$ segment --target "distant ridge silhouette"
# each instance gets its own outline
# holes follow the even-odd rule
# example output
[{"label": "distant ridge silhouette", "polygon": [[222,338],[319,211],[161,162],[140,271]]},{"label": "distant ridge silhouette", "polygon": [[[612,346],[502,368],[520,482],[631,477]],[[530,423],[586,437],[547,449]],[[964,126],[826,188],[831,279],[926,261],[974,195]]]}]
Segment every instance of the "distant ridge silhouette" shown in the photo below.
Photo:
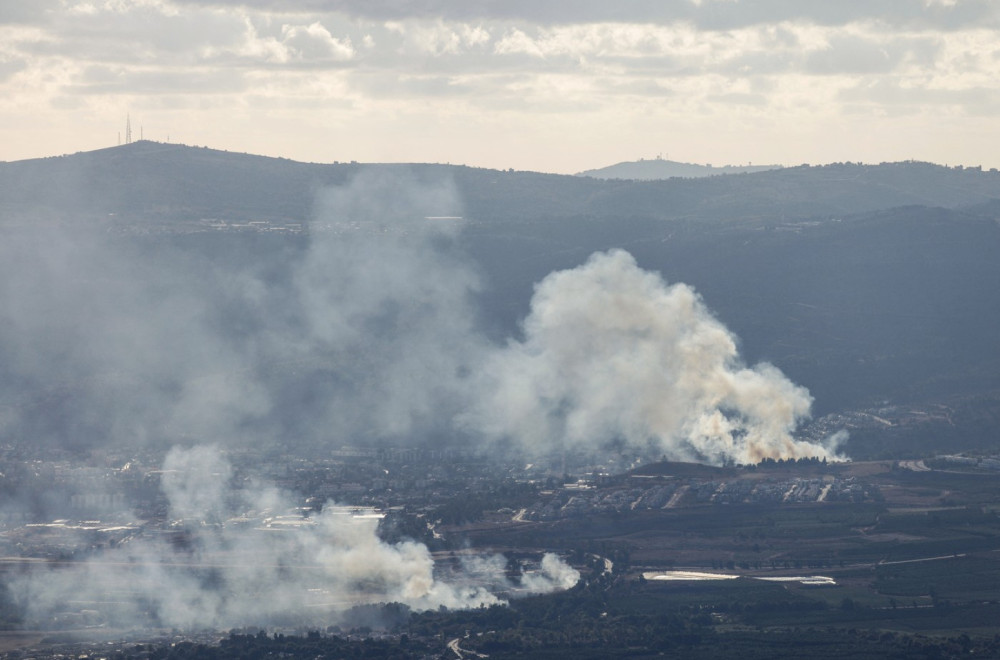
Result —
[{"label": "distant ridge silhouette", "polygon": [[674,178],[696,178],[731,174],[750,173],[778,169],[784,167],[780,165],[739,166],[727,165],[718,167],[673,161],[660,158],[646,160],[621,162],[607,167],[583,171],[576,175],[602,179],[655,180]]}]

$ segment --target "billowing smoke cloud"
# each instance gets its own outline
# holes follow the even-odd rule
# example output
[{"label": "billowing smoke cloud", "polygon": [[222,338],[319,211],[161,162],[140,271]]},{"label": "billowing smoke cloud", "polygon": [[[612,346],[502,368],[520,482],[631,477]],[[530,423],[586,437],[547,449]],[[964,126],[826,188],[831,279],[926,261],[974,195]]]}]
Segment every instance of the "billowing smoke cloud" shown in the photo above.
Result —
[{"label": "billowing smoke cloud", "polygon": [[[232,469],[219,450],[207,447],[171,450],[164,462],[162,484],[172,523],[167,534],[148,533],[86,560],[58,569],[40,569],[26,575],[15,588],[29,605],[30,621],[42,625],[67,612],[92,611],[95,617],[107,617],[117,626],[142,625],[193,628],[283,624],[317,625],[335,622],[339,613],[356,604],[372,602],[399,602],[418,610],[441,607],[466,608],[503,602],[496,592],[516,588],[504,577],[505,560],[500,555],[470,560],[469,568],[438,577],[429,548],[413,541],[387,544],[376,535],[378,520],[373,516],[355,516],[346,508],[329,505],[317,513],[302,513],[285,494],[262,483],[245,489],[231,485]],[[519,589],[535,594],[572,587],[580,575],[554,555],[545,555],[539,573],[524,576]]]},{"label": "billowing smoke cloud", "polygon": [[522,339],[498,347],[480,331],[475,303],[481,276],[460,248],[461,206],[449,181],[423,180],[407,170],[370,169],[346,184],[319,194],[308,238],[270,238],[236,233],[118,237],[67,227],[15,230],[0,247],[0,433],[15,441],[61,446],[169,446],[177,442],[264,445],[313,450],[372,442],[418,443],[462,433],[487,440],[508,439],[527,452],[598,449],[612,443],[676,459],[751,462],[764,457],[832,456],[835,448],[794,440],[791,433],[810,410],[810,395],[769,365],[742,366],[733,337],[685,284],[666,285],[657,274],[644,271],[623,251],[597,254],[579,268],[552,274],[537,286]]},{"label": "billowing smoke cloud", "polygon": [[530,592],[538,592],[543,593],[555,590],[563,590],[572,588],[579,580],[580,576],[578,571],[564,562],[556,555],[552,553],[546,553],[543,558],[538,572],[522,576],[521,587]]},{"label": "billowing smoke cloud", "polygon": [[479,386],[484,395],[464,420],[493,437],[508,437],[534,450],[595,449],[615,440],[678,460],[756,462],[765,457],[831,456],[831,448],[794,440],[791,434],[798,422],[809,414],[811,396],[767,363],[748,368],[740,362],[735,338],[707,309],[693,289],[683,284],[667,285],[658,274],[641,270],[627,252],[617,250],[595,254],[581,267],[551,274],[536,287],[530,314],[524,322],[524,341],[514,341],[486,358]]},{"label": "billowing smoke cloud", "polygon": [[422,442],[457,436],[486,448],[506,441],[528,454],[549,455],[566,450],[601,451],[610,445],[683,460],[752,462],[764,457],[832,456],[836,445],[797,441],[791,433],[809,411],[811,397],[770,365],[743,366],[733,337],[687,285],[667,285],[658,274],[643,271],[625,251],[599,252],[578,268],[550,274],[537,286],[521,339],[497,346],[478,328],[475,301],[481,278],[460,248],[461,210],[452,185],[374,170],[320,196],[309,236],[295,239],[241,233],[112,237],[89,230],[21,228],[0,244],[0,428],[5,442],[82,448],[196,446],[167,452],[161,480],[172,523],[60,569],[29,573],[18,590],[39,622],[57,612],[117,609],[119,624],[220,627],[322,621],[359,602],[398,601],[414,608],[467,607],[498,602],[502,591],[567,589],[580,575],[553,555],[513,584],[504,577],[506,561],[500,556],[469,558],[454,573],[439,573],[426,546],[413,542],[383,543],[374,518],[357,518],[330,504],[314,514],[295,510],[291,498],[266,484],[238,484],[224,454],[198,445],[279,445],[291,451],[321,451],[347,444]]}]

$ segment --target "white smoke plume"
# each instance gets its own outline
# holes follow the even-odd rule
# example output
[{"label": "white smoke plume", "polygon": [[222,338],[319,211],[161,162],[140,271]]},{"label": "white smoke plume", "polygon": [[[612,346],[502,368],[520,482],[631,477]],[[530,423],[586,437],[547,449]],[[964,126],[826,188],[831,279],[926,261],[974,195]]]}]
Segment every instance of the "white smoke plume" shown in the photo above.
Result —
[{"label": "white smoke plume", "polygon": [[544,593],[556,590],[564,590],[572,588],[579,580],[580,576],[578,571],[564,562],[556,555],[552,553],[546,553],[543,558],[538,572],[525,574],[521,579],[521,587],[529,592]]},{"label": "white smoke plume", "polygon": [[579,268],[551,274],[537,286],[522,340],[498,346],[479,328],[476,295],[483,285],[475,266],[461,248],[462,208],[451,182],[401,169],[364,170],[351,181],[319,193],[308,239],[271,243],[268,250],[250,249],[246,236],[109,237],[81,228],[20,229],[0,246],[0,437],[59,447],[140,446],[200,443],[275,445],[306,451],[373,442],[419,443],[463,433],[492,440],[508,438],[528,452],[545,453],[567,449],[597,450],[611,442],[686,460],[752,462],[764,457],[833,456],[834,446],[795,441],[790,433],[809,412],[810,396],[769,365],[742,366],[733,336],[710,314],[697,295],[683,284],[667,286],[657,274],[642,271],[625,251],[600,252]]},{"label": "white smoke plume", "polygon": [[791,434],[798,422],[808,416],[812,397],[769,363],[747,368],[740,361],[734,336],[710,313],[694,290],[683,284],[668,286],[658,274],[641,270],[628,252],[614,250],[595,254],[581,267],[551,274],[537,285],[528,318],[524,319],[524,341],[513,341],[488,357],[481,371],[480,390],[484,395],[463,421],[492,437],[507,437],[534,451],[549,452],[567,449],[594,450],[614,440],[676,460],[754,463],[765,457],[833,457],[833,448],[795,440]]},{"label": "white smoke plume", "polygon": [[[641,269],[623,250],[595,254],[578,268],[551,274],[538,284],[520,339],[496,346],[479,330],[474,302],[481,281],[457,241],[462,214],[452,186],[372,171],[320,196],[308,241],[259,262],[243,260],[229,241],[216,251],[197,252],[206,239],[145,241],[60,230],[14,236],[0,250],[0,437],[52,446],[165,446],[193,440],[226,446],[268,444],[313,451],[380,440],[416,443],[458,431],[485,444],[509,439],[527,453],[546,455],[563,450],[599,451],[612,443],[680,460],[754,462],[765,457],[835,457],[835,445],[797,441],[791,433],[809,413],[810,395],[770,365],[743,366],[735,339],[690,288]],[[454,574],[439,575],[427,546],[412,542],[386,544],[377,537],[375,519],[351,517],[332,504],[315,513],[294,512],[290,497],[266,485],[232,484],[234,471],[219,451],[200,447],[168,453],[161,482],[174,524],[165,533],[150,529],[87,560],[29,574],[14,588],[39,622],[60,611],[116,610],[115,622],[186,627],[221,627],[326,621],[356,603],[396,600],[417,609],[487,605],[518,585],[532,592],[567,587],[580,577],[553,554],[514,585],[505,579],[502,557],[472,559]]]},{"label": "white smoke plume", "polygon": [[[115,627],[154,625],[189,629],[278,624],[315,625],[334,623],[340,612],[361,603],[400,602],[414,609],[466,608],[503,602],[493,590],[509,590],[513,585],[504,578],[505,560],[499,555],[479,560],[473,570],[450,572],[445,579],[437,576],[429,548],[412,540],[389,545],[378,538],[376,517],[351,515],[346,509],[330,505],[311,515],[295,511],[291,501],[277,490],[255,483],[252,488],[235,488],[230,483],[233,472],[225,457],[215,448],[172,449],[164,461],[162,487],[169,502],[172,533],[163,538],[148,534],[66,567],[34,570],[13,586],[29,605],[29,620],[42,625],[67,612],[90,611],[108,617]],[[573,587],[580,575],[554,555],[545,556],[539,576],[527,576],[520,586],[534,594]]]}]

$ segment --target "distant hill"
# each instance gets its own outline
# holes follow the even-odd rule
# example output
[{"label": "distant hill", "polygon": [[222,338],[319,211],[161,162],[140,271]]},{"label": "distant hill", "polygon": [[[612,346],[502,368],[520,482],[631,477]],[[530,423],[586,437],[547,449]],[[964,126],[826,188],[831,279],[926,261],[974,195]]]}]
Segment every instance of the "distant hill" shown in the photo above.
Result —
[{"label": "distant hill", "polygon": [[779,165],[743,166],[726,165],[718,167],[679,162],[658,158],[654,159],[624,162],[602,168],[587,170],[576,175],[601,179],[656,180],[675,178],[694,178],[733,174],[751,173],[783,168]]},{"label": "distant hill", "polygon": [[[403,173],[415,184],[450,181],[459,197],[432,215],[462,215],[467,221],[457,241],[483,278],[479,299],[484,324],[492,337],[501,339],[519,334],[535,284],[551,271],[578,266],[594,251],[620,247],[632,253],[642,267],[694,286],[714,313],[739,337],[746,362],[770,361],[814,394],[818,415],[887,400],[929,402],[957,411],[955,400],[969,401],[969,424],[954,416],[927,441],[957,447],[996,443],[995,419],[1000,419],[1000,235],[1000,172],[913,162],[790,167],[741,175],[655,181],[618,180],[428,164],[314,164],[149,141],[61,157],[0,163],[0,233],[18,225],[97,222],[102,231],[141,236],[143,241],[201,255],[213,269],[236,271],[248,263],[266,264],[271,281],[285,281],[289,264],[308,242],[318,192],[345,184],[363,171]],[[204,220],[301,222],[302,234],[172,231]],[[903,443],[913,440],[909,429],[898,430]]]},{"label": "distant hill", "polygon": [[46,217],[105,218],[110,214],[142,223],[205,218],[310,220],[317,191],[349,181],[362,170],[404,173],[415,182],[452,180],[461,198],[462,210],[442,209],[440,215],[459,214],[478,221],[505,222],[539,218],[594,217],[640,217],[670,220],[769,222],[815,217],[833,217],[911,205],[957,208],[1000,200],[1000,173],[914,162],[867,165],[849,163],[785,168],[744,175],[646,181],[619,180],[430,164],[316,164],[180,145],[141,141],[122,146],[64,156],[0,163],[0,222]]}]

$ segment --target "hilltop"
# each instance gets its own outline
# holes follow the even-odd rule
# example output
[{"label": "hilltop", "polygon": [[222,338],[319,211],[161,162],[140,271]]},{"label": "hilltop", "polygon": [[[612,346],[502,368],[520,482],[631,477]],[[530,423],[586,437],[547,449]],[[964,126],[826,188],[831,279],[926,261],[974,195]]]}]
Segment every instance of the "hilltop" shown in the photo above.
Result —
[{"label": "hilltop", "polygon": [[758,172],[783,168],[779,165],[746,166],[730,165],[715,167],[710,164],[703,165],[673,161],[657,157],[656,159],[621,162],[610,166],[580,172],[576,175],[603,179],[657,180],[675,178],[694,178],[732,174],[740,174]]},{"label": "hilltop", "polygon": [[417,183],[451,180],[461,198],[462,214],[473,220],[508,222],[521,219],[601,216],[708,221],[755,220],[763,223],[821,216],[840,216],[914,205],[958,208],[1000,200],[1000,173],[970,168],[950,168],[917,161],[871,165],[848,163],[796,167],[745,174],[658,181],[599,180],[595,178],[434,164],[316,164],[181,145],[141,141],[122,146],[64,156],[0,163],[0,211],[5,222],[34,215],[72,214],[79,216],[103,217],[110,213],[140,221],[217,217],[272,217],[308,221],[317,191],[344,184],[362,171],[402,172]]}]

